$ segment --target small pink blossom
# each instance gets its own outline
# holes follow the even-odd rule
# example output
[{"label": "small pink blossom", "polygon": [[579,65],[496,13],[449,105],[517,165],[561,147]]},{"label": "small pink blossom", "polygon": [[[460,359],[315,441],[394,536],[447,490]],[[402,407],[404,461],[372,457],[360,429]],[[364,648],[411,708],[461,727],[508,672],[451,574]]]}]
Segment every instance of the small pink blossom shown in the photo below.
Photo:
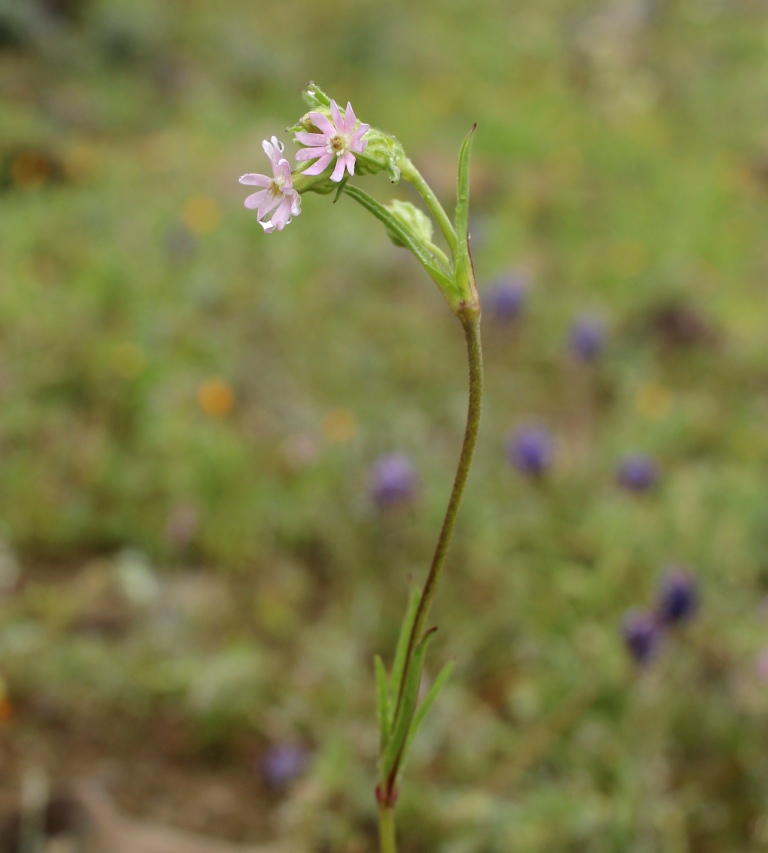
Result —
[{"label": "small pink blossom", "polygon": [[[291,221],[291,217],[299,215],[301,202],[298,192],[293,189],[290,164],[282,155],[284,147],[274,135],[270,141],[264,140],[262,146],[272,165],[273,176],[251,173],[243,175],[238,181],[242,184],[265,188],[250,195],[245,199],[244,207],[257,210],[257,219],[266,233],[280,231]],[[267,221],[265,217],[272,212],[271,219]]]},{"label": "small pink blossom", "polygon": [[336,164],[330,179],[335,182],[340,182],[346,170],[351,176],[355,172],[355,154],[364,152],[368,140],[362,138],[370,128],[369,124],[360,123],[356,129],[357,121],[352,105],[348,103],[343,117],[334,99],[330,101],[330,109],[333,122],[321,112],[309,112],[309,118],[321,132],[317,133],[302,131],[296,133],[296,140],[307,147],[298,151],[295,158],[299,161],[310,160],[320,158],[302,173],[309,176],[322,174],[336,156]]}]

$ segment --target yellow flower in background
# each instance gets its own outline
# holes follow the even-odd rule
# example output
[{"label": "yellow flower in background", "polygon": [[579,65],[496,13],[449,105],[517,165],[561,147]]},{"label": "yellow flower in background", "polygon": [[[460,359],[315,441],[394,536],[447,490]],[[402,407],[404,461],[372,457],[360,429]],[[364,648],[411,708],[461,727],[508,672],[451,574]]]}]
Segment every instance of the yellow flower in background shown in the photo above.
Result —
[{"label": "yellow flower in background", "polygon": [[323,420],[323,432],[327,440],[333,443],[344,444],[352,440],[358,431],[358,425],[353,413],[345,409],[334,409],[327,412]]},{"label": "yellow flower in background", "polygon": [[218,203],[210,196],[201,195],[189,198],[182,208],[181,221],[190,232],[198,236],[205,236],[215,231],[221,220],[221,211]]},{"label": "yellow flower in background", "polygon": [[634,402],[635,408],[639,415],[649,420],[658,420],[666,416],[672,406],[672,398],[669,390],[657,383],[650,382],[641,386],[636,393]]},{"label": "yellow flower in background", "polygon": [[234,406],[234,393],[231,387],[227,382],[217,379],[213,379],[203,382],[198,388],[198,403],[202,411],[211,417],[222,418],[230,414]]}]

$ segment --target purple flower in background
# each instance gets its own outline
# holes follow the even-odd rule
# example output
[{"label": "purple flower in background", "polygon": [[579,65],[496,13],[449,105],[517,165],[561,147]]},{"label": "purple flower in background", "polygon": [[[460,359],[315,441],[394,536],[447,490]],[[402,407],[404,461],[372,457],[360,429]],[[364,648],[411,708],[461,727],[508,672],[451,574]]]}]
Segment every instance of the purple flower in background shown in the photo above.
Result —
[{"label": "purple flower in background", "polygon": [[372,467],[370,477],[370,492],[374,501],[378,507],[382,509],[409,502],[415,497],[418,484],[416,472],[409,458],[401,453],[391,453],[379,457]]},{"label": "purple flower in background", "polygon": [[330,181],[341,182],[346,170],[352,176],[355,170],[355,153],[362,153],[367,145],[367,140],[363,138],[371,126],[361,123],[356,129],[357,119],[349,101],[343,117],[335,101],[331,99],[330,106],[332,121],[321,112],[309,112],[309,118],[318,129],[319,133],[300,131],[295,134],[295,139],[300,143],[307,146],[296,153],[297,161],[317,159],[315,163],[302,173],[311,176],[322,174],[336,157],[336,164],[330,177]]},{"label": "purple flower in background", "polygon": [[605,343],[605,328],[602,322],[593,317],[583,316],[576,319],[570,328],[569,339],[569,349],[573,356],[580,361],[587,362],[595,361],[603,351]]},{"label": "purple flower in background", "polygon": [[655,657],[658,652],[662,638],[662,632],[654,614],[645,610],[633,609],[626,613],[622,622],[622,634],[627,650],[634,661],[639,664],[646,664]]},{"label": "purple flower in background", "polygon": [[284,743],[270,746],[262,756],[259,765],[262,778],[269,787],[275,789],[284,789],[305,770],[309,760],[308,750],[304,746],[294,743]]},{"label": "purple flower in background", "polygon": [[507,455],[511,463],[521,472],[533,476],[540,476],[551,466],[554,450],[554,442],[550,432],[543,426],[523,426],[514,432],[507,444]]},{"label": "purple flower in background", "polygon": [[658,466],[652,457],[642,454],[628,454],[620,459],[616,473],[616,479],[619,485],[631,491],[642,492],[650,490],[657,484],[659,477]]},{"label": "purple flower in background", "polygon": [[521,315],[525,305],[527,290],[525,282],[520,276],[512,275],[498,279],[485,290],[482,295],[483,307],[496,319],[503,322],[511,322],[515,320]]},{"label": "purple flower in background", "polygon": [[678,624],[688,620],[694,616],[698,608],[698,592],[696,580],[687,570],[680,568],[675,568],[668,571],[663,578],[658,593],[656,610],[659,621],[664,625]]}]

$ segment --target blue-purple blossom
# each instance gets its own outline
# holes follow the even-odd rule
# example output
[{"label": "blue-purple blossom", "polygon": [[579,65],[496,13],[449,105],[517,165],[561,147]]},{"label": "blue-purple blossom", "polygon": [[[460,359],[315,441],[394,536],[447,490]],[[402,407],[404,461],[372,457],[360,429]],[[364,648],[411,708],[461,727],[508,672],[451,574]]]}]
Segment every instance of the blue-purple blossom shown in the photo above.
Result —
[{"label": "blue-purple blossom", "polygon": [[510,275],[498,279],[484,290],[482,300],[484,309],[495,319],[504,322],[511,322],[519,318],[525,307],[527,288],[524,280],[519,275]]},{"label": "blue-purple blossom", "polygon": [[594,317],[584,315],[576,319],[571,326],[569,334],[569,349],[572,355],[577,359],[584,362],[592,362],[600,356],[604,348],[605,342],[605,328],[603,323]]},{"label": "blue-purple blossom", "polygon": [[259,765],[261,776],[268,787],[275,789],[284,789],[305,770],[309,760],[308,750],[302,745],[295,743],[279,743],[269,747],[262,756]]},{"label": "blue-purple blossom", "polygon": [[659,621],[665,625],[678,624],[688,620],[694,616],[698,608],[698,590],[696,581],[690,572],[682,568],[675,568],[668,571],[662,579],[658,593],[656,611]]},{"label": "blue-purple blossom", "polygon": [[632,609],[625,614],[622,621],[622,635],[627,650],[634,661],[639,664],[645,664],[652,660],[657,654],[663,637],[663,633],[655,615],[649,611],[637,609]]},{"label": "blue-purple blossom", "polygon": [[658,467],[654,459],[648,455],[640,454],[627,454],[620,459],[617,467],[616,478],[619,485],[631,491],[642,492],[650,490],[657,484],[659,477]]},{"label": "blue-purple blossom", "polygon": [[405,454],[396,452],[380,456],[372,467],[370,475],[370,493],[375,504],[380,508],[384,509],[412,501],[416,494],[418,486],[418,478],[414,467],[410,460]]},{"label": "blue-purple blossom", "polygon": [[507,446],[507,455],[511,463],[522,473],[533,476],[541,476],[550,467],[554,452],[554,443],[551,433],[543,426],[529,426],[519,427],[509,439]]}]

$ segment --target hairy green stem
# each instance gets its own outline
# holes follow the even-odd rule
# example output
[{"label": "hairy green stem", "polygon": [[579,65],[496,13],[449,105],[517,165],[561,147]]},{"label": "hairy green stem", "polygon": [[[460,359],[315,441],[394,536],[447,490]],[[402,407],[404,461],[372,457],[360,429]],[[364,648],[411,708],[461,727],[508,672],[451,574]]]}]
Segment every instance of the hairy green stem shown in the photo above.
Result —
[{"label": "hairy green stem", "polygon": [[421,196],[437,222],[444,236],[450,251],[451,256],[455,256],[457,244],[456,232],[451,221],[431,188],[411,161],[407,158],[403,161],[398,161],[402,177],[411,183]]},{"label": "hairy green stem", "polygon": [[[395,718],[402,700],[403,688],[414,651],[424,631],[425,625],[439,582],[470,469],[479,431],[483,385],[483,368],[479,316],[474,315],[461,319],[464,328],[469,366],[469,397],[467,419],[463,443],[452,490],[428,575],[422,592],[407,649],[399,690]],[[390,782],[394,785],[394,777]]]}]

